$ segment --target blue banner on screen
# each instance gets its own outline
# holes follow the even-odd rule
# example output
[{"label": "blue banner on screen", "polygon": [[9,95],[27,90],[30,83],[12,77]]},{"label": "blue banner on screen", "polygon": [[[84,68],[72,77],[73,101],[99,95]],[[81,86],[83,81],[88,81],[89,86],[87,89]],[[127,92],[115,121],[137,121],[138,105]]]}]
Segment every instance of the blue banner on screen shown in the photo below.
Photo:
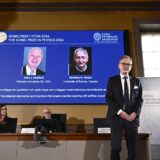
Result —
[{"label": "blue banner on screen", "polygon": [[119,58],[124,55],[125,51],[124,46],[124,31],[91,30],[93,31],[0,31],[0,71],[1,75],[0,82],[0,103],[3,104],[106,104],[105,96],[108,77],[109,77],[115,74],[119,74],[118,65]]}]

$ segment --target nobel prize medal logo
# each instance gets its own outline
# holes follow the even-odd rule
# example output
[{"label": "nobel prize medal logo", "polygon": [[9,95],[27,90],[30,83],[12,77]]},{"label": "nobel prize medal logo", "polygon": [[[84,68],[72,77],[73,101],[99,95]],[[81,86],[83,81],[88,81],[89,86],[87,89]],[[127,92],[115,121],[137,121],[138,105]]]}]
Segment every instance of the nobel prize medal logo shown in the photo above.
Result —
[{"label": "nobel prize medal logo", "polygon": [[97,32],[95,33],[94,33],[93,37],[95,41],[97,41],[101,40],[101,34]]},{"label": "nobel prize medal logo", "polygon": [[4,32],[0,32],[0,43],[4,43],[2,42],[6,41],[7,37],[7,34]]}]

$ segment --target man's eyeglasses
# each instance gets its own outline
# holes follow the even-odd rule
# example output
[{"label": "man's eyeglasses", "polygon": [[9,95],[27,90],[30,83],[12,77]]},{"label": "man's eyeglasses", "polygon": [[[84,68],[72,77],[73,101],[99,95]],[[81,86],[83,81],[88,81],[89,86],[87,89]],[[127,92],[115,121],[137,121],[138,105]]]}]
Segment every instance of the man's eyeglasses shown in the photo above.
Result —
[{"label": "man's eyeglasses", "polygon": [[130,67],[131,65],[132,67],[132,64],[126,63],[119,63],[122,64],[124,66]]}]

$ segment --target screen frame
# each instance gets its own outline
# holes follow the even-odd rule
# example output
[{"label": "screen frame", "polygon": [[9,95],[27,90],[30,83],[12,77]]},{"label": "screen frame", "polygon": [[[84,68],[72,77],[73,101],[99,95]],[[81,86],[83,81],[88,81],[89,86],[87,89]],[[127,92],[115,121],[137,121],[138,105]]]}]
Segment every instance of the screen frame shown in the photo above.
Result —
[{"label": "screen frame", "polygon": [[[123,45],[124,49],[124,55],[126,55],[130,56],[130,41],[129,30],[117,29],[101,29],[96,30],[90,29],[92,30],[55,30],[56,31],[105,31],[103,30],[111,32],[112,31],[122,31],[123,33],[123,41],[124,47]],[[39,105],[61,105],[66,106],[71,105],[69,106],[73,105],[71,106],[75,105],[79,105],[86,106],[84,105],[92,106],[90,105],[94,106],[101,105],[105,105],[108,103],[6,103],[5,105],[26,105],[26,106],[31,105],[36,105],[34,106]],[[37,31],[37,30],[3,30],[6,31]],[[42,31],[55,31],[53,30],[41,30]],[[4,105],[5,104],[4,103],[0,103],[0,105]],[[106,88],[107,86],[107,81],[106,83]],[[40,31],[39,29],[38,32],[39,31]]]}]

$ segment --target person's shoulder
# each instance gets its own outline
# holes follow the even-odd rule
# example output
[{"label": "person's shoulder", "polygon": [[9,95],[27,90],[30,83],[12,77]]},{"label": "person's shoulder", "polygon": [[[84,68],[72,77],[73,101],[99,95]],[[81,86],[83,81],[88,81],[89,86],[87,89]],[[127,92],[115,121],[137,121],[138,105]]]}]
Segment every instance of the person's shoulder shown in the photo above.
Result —
[{"label": "person's shoulder", "polygon": [[120,78],[120,75],[116,75],[109,77],[109,80],[115,80]]},{"label": "person's shoulder", "polygon": [[87,67],[87,71],[86,69],[85,74],[91,75],[92,74],[92,70],[91,67]]},{"label": "person's shoulder", "polygon": [[130,76],[130,79],[133,81],[138,81],[139,83],[140,79],[139,78],[132,76]]},{"label": "person's shoulder", "polygon": [[37,73],[35,74],[40,75],[45,75],[45,72],[37,68]]},{"label": "person's shoulder", "polygon": [[7,115],[6,120],[11,121],[14,119],[15,119],[17,118],[9,117]]},{"label": "person's shoulder", "polygon": [[12,121],[12,118],[7,116],[5,119],[7,123]]},{"label": "person's shoulder", "polygon": [[22,67],[24,72],[25,69],[26,70],[26,65]]},{"label": "person's shoulder", "polygon": [[7,116],[6,118],[7,120],[11,120],[12,118]]},{"label": "person's shoulder", "polygon": [[22,75],[26,75],[26,65],[22,67]]},{"label": "person's shoulder", "polygon": [[70,75],[72,75],[76,74],[77,70],[76,70],[74,65],[70,66]]}]

